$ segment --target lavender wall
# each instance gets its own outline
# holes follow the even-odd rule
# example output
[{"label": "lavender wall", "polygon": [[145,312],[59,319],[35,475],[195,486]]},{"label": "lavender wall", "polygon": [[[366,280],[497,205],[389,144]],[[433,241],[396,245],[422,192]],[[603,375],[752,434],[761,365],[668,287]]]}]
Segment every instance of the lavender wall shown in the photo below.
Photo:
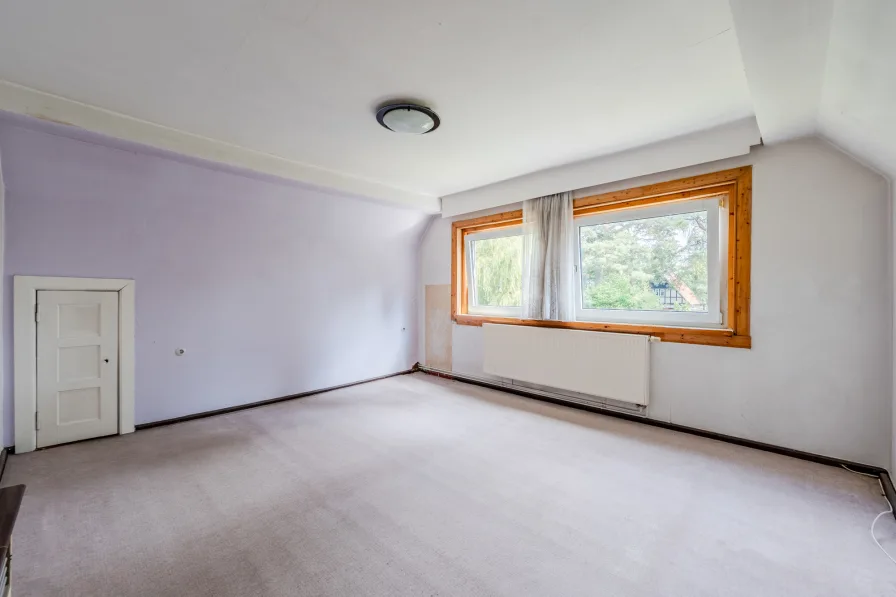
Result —
[{"label": "lavender wall", "polygon": [[[408,369],[416,360],[416,250],[426,217],[418,213],[166,156],[153,151],[51,126],[0,118],[0,148],[6,189],[5,324],[11,330],[12,275],[19,274],[53,276],[132,278],[136,280],[136,420],[138,424],[341,384]],[[13,429],[11,338],[4,338],[6,373],[3,391],[4,445],[12,445]],[[183,357],[173,355],[178,346],[187,350]]]}]

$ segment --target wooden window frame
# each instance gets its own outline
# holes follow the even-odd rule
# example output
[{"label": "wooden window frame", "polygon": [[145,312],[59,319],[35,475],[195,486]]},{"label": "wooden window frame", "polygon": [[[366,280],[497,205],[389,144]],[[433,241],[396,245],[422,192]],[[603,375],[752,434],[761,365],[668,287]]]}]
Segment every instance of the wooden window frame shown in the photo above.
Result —
[{"label": "wooden window frame", "polygon": [[574,217],[663,203],[703,199],[725,194],[728,213],[727,311],[725,328],[709,328],[575,321],[550,321],[474,315],[468,314],[464,237],[468,233],[520,225],[523,217],[521,209],[453,222],[451,240],[451,319],[460,325],[480,326],[484,323],[493,323],[649,335],[668,342],[751,348],[750,323],[750,286],[752,179],[752,166],[738,168],[575,199],[573,205]]}]

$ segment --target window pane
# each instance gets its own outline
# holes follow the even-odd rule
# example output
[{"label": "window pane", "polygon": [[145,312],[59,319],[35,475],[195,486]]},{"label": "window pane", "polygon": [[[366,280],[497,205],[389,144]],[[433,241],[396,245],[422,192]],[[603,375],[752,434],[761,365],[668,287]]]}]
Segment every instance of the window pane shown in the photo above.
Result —
[{"label": "window pane", "polygon": [[582,303],[584,309],[614,309],[621,310],[706,312],[708,295],[707,211],[688,213],[580,227]]},{"label": "window pane", "polygon": [[500,306],[504,307],[521,306],[522,282],[522,235],[504,237],[473,241],[472,253],[474,262],[475,297],[474,304],[478,306]]}]

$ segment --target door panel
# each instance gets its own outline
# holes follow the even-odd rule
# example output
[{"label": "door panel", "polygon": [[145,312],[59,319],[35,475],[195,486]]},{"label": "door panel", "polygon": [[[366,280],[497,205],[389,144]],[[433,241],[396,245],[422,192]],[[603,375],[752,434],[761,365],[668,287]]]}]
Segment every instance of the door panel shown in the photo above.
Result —
[{"label": "door panel", "polygon": [[41,447],[118,433],[118,293],[85,291],[38,291],[37,353],[37,447]]}]

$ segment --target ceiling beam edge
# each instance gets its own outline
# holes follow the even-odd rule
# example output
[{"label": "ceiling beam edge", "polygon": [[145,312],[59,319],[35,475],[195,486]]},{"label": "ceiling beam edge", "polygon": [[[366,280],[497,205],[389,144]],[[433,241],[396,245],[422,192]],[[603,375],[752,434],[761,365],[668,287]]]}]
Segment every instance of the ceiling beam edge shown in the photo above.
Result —
[{"label": "ceiling beam edge", "polygon": [[416,209],[429,213],[439,213],[441,201],[436,197],[399,189],[381,183],[347,175],[156,124],[9,82],[0,79],[0,110],[57,123],[191,157],[206,160],[354,195]]},{"label": "ceiling beam edge", "polygon": [[735,31],[758,124],[765,142],[773,144],[818,133],[818,118],[826,65],[834,0],[729,0]]}]

